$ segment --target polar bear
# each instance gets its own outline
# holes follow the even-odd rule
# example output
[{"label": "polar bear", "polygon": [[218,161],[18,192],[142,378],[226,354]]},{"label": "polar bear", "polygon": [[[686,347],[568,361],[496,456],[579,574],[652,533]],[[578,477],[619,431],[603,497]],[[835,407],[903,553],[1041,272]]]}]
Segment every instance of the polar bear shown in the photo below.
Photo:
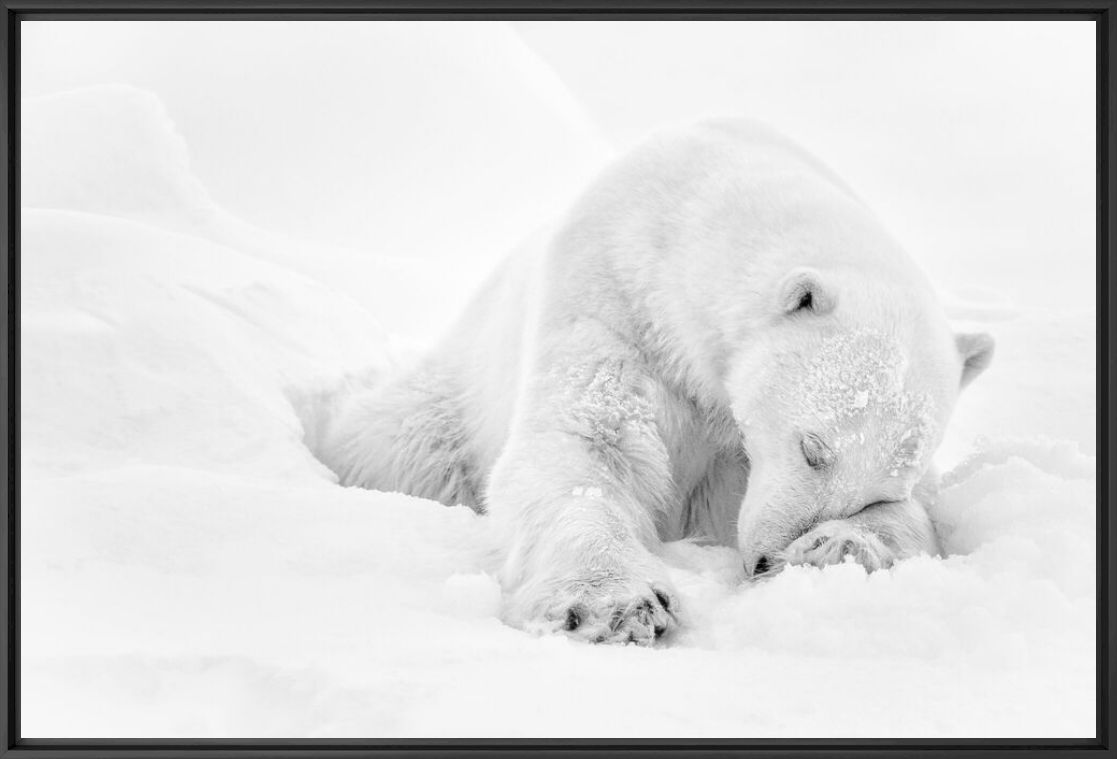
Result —
[{"label": "polar bear", "polygon": [[691,536],[739,548],[745,577],[759,578],[789,563],[829,564],[851,557],[871,570],[938,547],[927,512],[931,461],[960,389],[988,365],[994,345],[987,335],[953,335],[927,280],[861,201],[827,168],[794,144],[751,122],[721,120],[658,136],[603,172],[544,242],[516,251],[485,285],[441,343],[414,367],[371,390],[347,397],[317,451],[345,485],[403,492],[487,512],[502,532],[505,618],[517,626],[561,630],[585,640],[650,644],[677,624],[678,600],[658,553],[662,541]]}]

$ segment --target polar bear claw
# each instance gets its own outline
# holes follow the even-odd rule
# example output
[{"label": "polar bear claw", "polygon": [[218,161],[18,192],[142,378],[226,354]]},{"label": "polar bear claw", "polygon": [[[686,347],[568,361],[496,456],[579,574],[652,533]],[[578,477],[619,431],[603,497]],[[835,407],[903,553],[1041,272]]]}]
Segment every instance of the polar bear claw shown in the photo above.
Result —
[{"label": "polar bear claw", "polygon": [[649,646],[661,639],[677,627],[676,610],[678,606],[670,592],[663,588],[647,585],[628,594],[609,590],[584,593],[575,600],[567,600],[553,607],[546,615],[553,627],[576,639],[597,643],[630,644]]}]

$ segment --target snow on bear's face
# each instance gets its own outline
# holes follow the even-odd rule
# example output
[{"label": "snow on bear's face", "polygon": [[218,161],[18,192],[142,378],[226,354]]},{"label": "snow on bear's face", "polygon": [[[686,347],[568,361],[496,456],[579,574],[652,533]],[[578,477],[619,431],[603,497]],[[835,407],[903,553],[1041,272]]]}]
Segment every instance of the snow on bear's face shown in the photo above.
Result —
[{"label": "snow on bear's face", "polygon": [[738,537],[747,572],[751,573],[762,556],[771,564],[792,541],[822,521],[848,518],[874,505],[907,499],[929,466],[961,386],[987,363],[992,342],[983,336],[954,339],[944,324],[901,302],[891,309],[886,290],[851,293],[822,292],[813,273],[808,279],[796,273],[790,303],[784,303],[768,329],[739,358],[729,381],[734,410],[750,462],[749,482],[738,519]]}]

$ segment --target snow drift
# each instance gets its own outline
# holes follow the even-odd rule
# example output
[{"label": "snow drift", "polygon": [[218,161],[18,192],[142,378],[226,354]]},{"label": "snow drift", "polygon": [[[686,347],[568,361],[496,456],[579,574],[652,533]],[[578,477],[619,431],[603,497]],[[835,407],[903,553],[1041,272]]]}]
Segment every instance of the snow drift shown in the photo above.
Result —
[{"label": "snow drift", "polygon": [[[342,488],[307,451],[300,417],[338,383],[389,371],[396,359],[391,323],[430,310],[442,322],[451,314],[418,285],[446,280],[445,269],[404,271],[395,260],[338,248],[309,264],[297,245],[226,215],[191,171],[184,144],[156,99],[133,88],[108,86],[26,101],[22,251],[22,735],[26,737],[264,737],[605,736],[609,737],[1090,736],[1094,732],[1095,459],[1078,444],[1093,427],[1093,314],[959,307],[1002,340],[997,361],[958,410],[936,519],[949,555],[915,559],[871,576],[855,565],[789,569],[768,581],[744,585],[735,551],[675,542],[665,550],[682,603],[683,631],[661,648],[596,647],[525,633],[502,625],[484,517],[402,495]],[[350,298],[354,277],[385,295]]]},{"label": "snow drift", "polygon": [[[190,147],[193,170],[222,207],[249,223],[301,240],[371,250],[408,259],[494,260],[586,181],[610,149],[565,86],[507,24],[426,20],[388,23],[245,21],[230,22],[27,22],[23,28],[23,65],[24,97],[111,83],[157,92]],[[87,112],[72,124],[51,127],[77,133],[68,150],[80,150],[99,138],[81,128],[104,134],[105,120]],[[137,158],[150,155],[148,143],[119,143]],[[146,184],[122,184],[123,192],[144,192]]]}]

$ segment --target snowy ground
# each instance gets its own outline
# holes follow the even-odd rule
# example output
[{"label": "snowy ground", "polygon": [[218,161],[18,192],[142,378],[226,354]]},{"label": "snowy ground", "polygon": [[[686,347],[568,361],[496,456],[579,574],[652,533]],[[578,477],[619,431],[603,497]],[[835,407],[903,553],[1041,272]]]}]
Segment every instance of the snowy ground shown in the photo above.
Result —
[{"label": "snowy ground", "polygon": [[[1095,353],[1093,280],[1079,279],[1081,298],[1019,298],[1038,291],[1023,265],[944,294],[960,325],[990,330],[999,342],[994,366],[965,395],[941,455],[945,490],[936,514],[949,556],[914,560],[868,576],[859,567],[791,568],[767,583],[742,585],[734,551],[673,544],[665,552],[683,603],[683,632],[654,649],[596,647],[524,633],[501,624],[485,518],[411,497],[344,488],[306,451],[298,412],[343,378],[382,371],[448,320],[484,269],[475,257],[432,259],[362,250],[360,223],[333,238],[314,231],[338,226],[328,198],[311,220],[284,220],[274,209],[215,199],[161,99],[133,86],[90,85],[25,99],[23,110],[22,327],[22,736],[168,737],[603,736],[614,737],[1093,736],[1095,701]],[[475,246],[525,231],[519,218],[550,204],[611,152],[564,89],[503,27],[470,40],[465,53],[520,72],[486,96],[494,112],[516,111],[524,128],[544,124],[571,158],[540,157],[528,141],[512,142],[479,193],[504,193],[518,218],[455,232],[456,218],[427,220],[419,232]],[[484,161],[468,151],[449,195]],[[394,203],[391,171],[375,190]],[[406,243],[405,226],[389,219],[392,238]],[[1042,251],[1024,247],[1015,253],[1031,264]],[[484,124],[459,139],[485,140]]]}]

